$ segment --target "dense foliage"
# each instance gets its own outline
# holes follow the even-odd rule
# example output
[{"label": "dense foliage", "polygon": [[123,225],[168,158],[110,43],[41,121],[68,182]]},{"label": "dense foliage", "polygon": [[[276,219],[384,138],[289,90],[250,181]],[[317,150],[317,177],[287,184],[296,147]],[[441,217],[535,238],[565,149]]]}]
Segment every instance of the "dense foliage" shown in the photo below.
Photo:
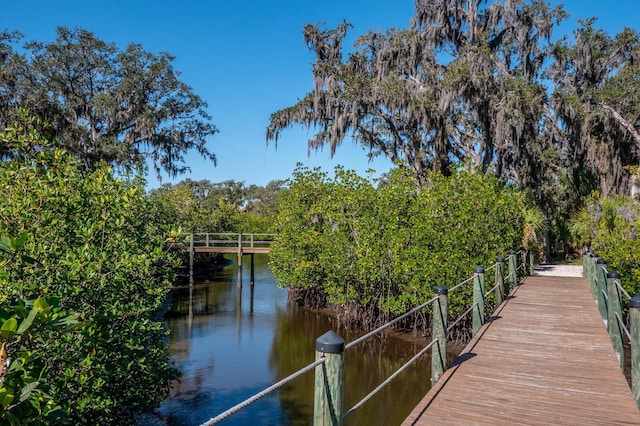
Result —
[{"label": "dense foliage", "polygon": [[[69,153],[75,156],[86,169],[94,169],[103,161],[118,169],[129,171],[144,171],[149,163],[157,173],[163,170],[174,176],[190,169],[184,160],[184,154],[192,149],[215,162],[215,157],[207,147],[208,137],[217,132],[206,110],[206,103],[179,79],[179,72],[173,68],[173,57],[166,53],[155,54],[144,50],[140,44],[131,44],[122,50],[115,45],[99,39],[92,32],[78,28],[58,27],[56,40],[50,43],[28,42],[18,50],[13,47],[21,40],[18,33],[0,32],[0,130],[4,128],[16,119],[20,107],[28,109],[31,114],[51,123],[48,133],[61,142]],[[16,153],[0,143],[0,158],[12,158]]]},{"label": "dense foliage", "polygon": [[285,182],[275,180],[264,187],[255,185],[245,186],[243,182],[237,182],[232,180],[216,183],[206,180],[198,181],[187,179],[177,184],[165,184],[149,193],[151,201],[158,207],[157,221],[171,228],[185,232],[206,232],[210,233],[223,232],[266,233],[274,232],[273,218],[277,211],[277,197]]},{"label": "dense foliage", "polygon": [[[443,284],[451,287],[471,275],[477,265],[490,266],[497,257],[520,245],[523,229],[523,203],[520,194],[481,173],[457,171],[449,178],[436,173],[431,174],[426,187],[418,191],[416,177],[403,168],[396,170],[376,188],[371,182],[339,167],[333,179],[318,170],[299,168],[295,172],[289,189],[283,193],[277,220],[279,239],[271,251],[271,265],[278,281],[289,286],[302,302],[318,306],[330,304],[339,306],[346,315],[354,313],[367,327],[378,321],[380,313],[398,314],[430,298],[436,285]],[[465,294],[459,292],[454,304],[460,310],[468,301]]]},{"label": "dense foliage", "polygon": [[602,197],[592,196],[587,202],[585,208],[574,217],[571,224],[571,230],[576,240],[582,243],[584,247],[592,247],[597,254],[608,262],[608,268],[615,270],[621,275],[622,282],[627,291],[632,295],[640,294],[640,240],[638,236],[640,229],[640,204],[636,201],[622,196],[612,197]]},{"label": "dense foliage", "polygon": [[[76,313],[84,326],[72,334],[40,336],[39,341],[47,341],[46,348],[34,342],[34,350],[46,350],[46,367],[38,380],[74,424],[131,424],[136,413],[152,410],[167,394],[169,382],[176,376],[169,363],[165,342],[166,332],[157,315],[165,300],[170,284],[171,256],[163,250],[163,231],[154,227],[151,215],[155,211],[144,196],[142,181],[117,180],[106,165],[97,165],[93,171],[85,173],[79,161],[57,147],[41,150],[28,159],[16,159],[0,163],[0,187],[4,188],[0,212],[0,236],[21,236],[22,251],[29,257],[7,263],[0,271],[0,305],[7,311],[21,301],[39,296],[57,296],[62,310]],[[41,145],[49,145],[37,130],[24,123],[14,125],[0,136],[3,141],[30,140]]]}]

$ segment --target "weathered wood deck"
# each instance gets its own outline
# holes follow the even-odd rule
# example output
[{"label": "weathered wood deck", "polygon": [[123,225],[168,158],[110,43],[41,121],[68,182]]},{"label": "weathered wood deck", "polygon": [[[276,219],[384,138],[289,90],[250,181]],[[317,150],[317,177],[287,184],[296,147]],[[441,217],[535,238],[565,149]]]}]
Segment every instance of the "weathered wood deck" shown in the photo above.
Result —
[{"label": "weathered wood deck", "polygon": [[458,358],[406,419],[403,425],[600,425],[640,425],[640,412],[636,406],[627,383],[621,371],[605,327],[584,278],[552,277],[529,277],[497,311],[492,321],[487,323],[467,346]]}]

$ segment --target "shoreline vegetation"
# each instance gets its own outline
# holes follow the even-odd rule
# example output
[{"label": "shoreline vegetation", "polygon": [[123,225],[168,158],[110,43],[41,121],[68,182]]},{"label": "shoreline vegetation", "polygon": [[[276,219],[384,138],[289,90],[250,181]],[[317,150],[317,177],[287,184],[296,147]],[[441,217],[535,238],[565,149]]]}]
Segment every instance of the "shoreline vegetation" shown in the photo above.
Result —
[{"label": "shoreline vegetation", "polygon": [[[351,172],[338,168],[333,178],[318,170],[300,168],[295,171],[288,191],[282,193],[277,221],[278,239],[271,248],[270,263],[276,280],[289,288],[291,300],[301,305],[319,309],[329,308],[335,310],[339,319],[364,330],[370,330],[433,298],[433,288],[444,283],[457,284],[470,276],[475,266],[493,264],[496,256],[521,245],[524,228],[524,194],[486,175],[461,170],[448,177],[432,174],[428,182],[428,189],[416,190],[418,184],[411,173],[399,167],[377,185]],[[465,288],[451,295],[451,314],[454,318],[471,305],[471,288]],[[421,314],[397,324],[399,329],[427,332],[430,327],[430,315]],[[469,327],[466,323],[454,339],[464,339]]]}]

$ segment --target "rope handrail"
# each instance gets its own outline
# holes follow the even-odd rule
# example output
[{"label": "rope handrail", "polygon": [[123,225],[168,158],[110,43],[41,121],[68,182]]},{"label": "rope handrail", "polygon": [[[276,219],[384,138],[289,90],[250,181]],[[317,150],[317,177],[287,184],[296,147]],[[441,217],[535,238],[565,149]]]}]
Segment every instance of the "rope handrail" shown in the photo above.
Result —
[{"label": "rope handrail", "polygon": [[629,300],[631,299],[631,297],[627,291],[623,288],[619,280],[615,280],[614,282],[619,291]]},{"label": "rope handrail", "polygon": [[239,411],[283,386],[289,382],[314,369],[318,366],[326,362],[326,357],[321,357],[321,358],[274,384],[260,392],[213,418],[201,424],[200,426],[210,426],[217,423]]},{"label": "rope handrail", "polygon": [[469,278],[463,281],[450,289],[449,288],[449,292],[452,292],[456,290],[465,284],[472,282],[477,275],[476,273]]},{"label": "rope handrail", "polygon": [[492,294],[496,289],[500,287],[500,285],[499,283],[497,284],[486,292],[484,295],[485,298]]},{"label": "rope handrail", "polygon": [[615,315],[617,319],[619,325],[622,329],[627,337],[627,338],[630,342],[632,339],[630,331],[629,331],[624,322],[623,317],[622,319],[618,312],[615,312]]},{"label": "rope handrail", "polygon": [[430,304],[437,300],[437,296],[428,301],[423,304],[416,307],[402,315],[396,318],[368,333],[356,339],[345,345],[345,350],[346,350],[356,345],[391,326],[396,323],[419,310],[423,309]]},{"label": "rope handrail", "polygon": [[[346,350],[356,345],[391,326],[417,311],[423,309],[437,300],[437,296],[428,301],[416,307],[402,315],[396,318],[368,333],[346,344],[344,349]],[[478,274],[474,273],[472,276],[465,280],[448,290],[449,294],[462,286],[468,283],[473,281]],[[486,269],[497,267],[497,262],[488,268]]]},{"label": "rope handrail", "polygon": [[470,313],[472,312],[474,308],[479,304],[475,303],[470,307],[470,308],[459,316],[447,329],[447,333],[451,331],[460,321]]},{"label": "rope handrail", "polygon": [[390,376],[373,390],[359,402],[353,406],[353,407],[343,414],[342,418],[345,419],[346,418],[370,399],[389,383],[401,373],[410,365],[414,362],[427,351],[432,348],[433,345],[438,342],[438,339],[434,339],[424,348],[397,370]]},{"label": "rope handrail", "polygon": [[490,271],[491,270],[495,268],[497,268],[498,264],[497,262],[491,265],[486,268],[485,269],[485,273]]}]

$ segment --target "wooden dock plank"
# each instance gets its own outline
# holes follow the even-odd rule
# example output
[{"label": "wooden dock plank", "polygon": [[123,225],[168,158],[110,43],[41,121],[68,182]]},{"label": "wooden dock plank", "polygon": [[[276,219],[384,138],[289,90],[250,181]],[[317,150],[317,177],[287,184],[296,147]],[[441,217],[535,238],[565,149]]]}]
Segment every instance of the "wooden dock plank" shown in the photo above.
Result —
[{"label": "wooden dock plank", "polygon": [[495,315],[472,340],[454,363],[414,409],[402,425],[537,425],[564,424],[597,425],[616,424],[640,425],[640,412],[634,402],[628,385],[620,369],[605,327],[584,278],[550,277],[529,277],[498,310]]}]

